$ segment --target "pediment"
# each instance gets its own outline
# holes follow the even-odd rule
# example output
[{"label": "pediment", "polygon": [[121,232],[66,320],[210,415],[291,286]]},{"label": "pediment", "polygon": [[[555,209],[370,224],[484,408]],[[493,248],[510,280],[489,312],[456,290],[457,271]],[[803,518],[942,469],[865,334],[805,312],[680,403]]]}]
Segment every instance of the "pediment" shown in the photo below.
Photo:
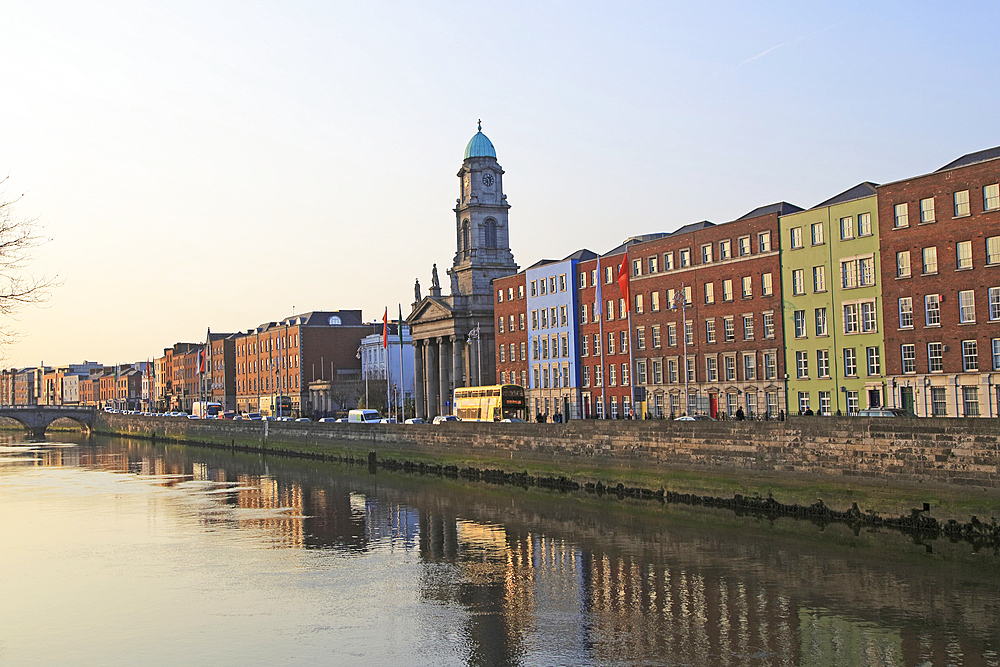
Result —
[{"label": "pediment", "polygon": [[423,323],[436,322],[443,320],[454,318],[454,311],[451,307],[443,298],[427,296],[422,299],[420,303],[416,306],[406,320],[411,327],[418,326]]}]

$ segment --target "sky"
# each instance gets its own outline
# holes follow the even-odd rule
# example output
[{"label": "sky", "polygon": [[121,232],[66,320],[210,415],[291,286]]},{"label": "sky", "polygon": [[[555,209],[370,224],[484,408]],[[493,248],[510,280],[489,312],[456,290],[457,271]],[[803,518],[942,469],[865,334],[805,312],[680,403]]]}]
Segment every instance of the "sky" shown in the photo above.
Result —
[{"label": "sky", "polygon": [[59,280],[48,301],[0,321],[17,338],[0,349],[2,367],[145,361],[180,341],[204,341],[206,331],[235,332],[311,310],[361,309],[368,322],[410,307],[416,277],[427,292],[432,264],[449,267],[456,248],[454,207],[463,152],[479,121],[496,149],[508,198],[511,249],[521,268],[586,248],[601,254],[637,233],[668,232],[695,221],[728,222],[761,205],[784,201],[808,208],[863,181],[888,182],[927,173],[964,154],[1000,145],[998,85],[1000,2],[666,2],[368,2],[248,0],[237,2],[73,2],[0,0],[0,62],[4,62],[0,128],[0,177],[8,175],[2,200],[16,199],[15,216],[36,221],[49,242],[37,249],[29,273]]}]

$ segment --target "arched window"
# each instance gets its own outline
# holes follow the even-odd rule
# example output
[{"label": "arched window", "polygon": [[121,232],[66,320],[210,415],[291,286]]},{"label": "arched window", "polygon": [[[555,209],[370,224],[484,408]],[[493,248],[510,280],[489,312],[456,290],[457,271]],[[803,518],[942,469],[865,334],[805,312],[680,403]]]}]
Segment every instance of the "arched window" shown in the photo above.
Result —
[{"label": "arched window", "polygon": [[497,248],[497,224],[495,220],[491,218],[484,221],[484,245],[488,248]]},{"label": "arched window", "polygon": [[461,250],[467,252],[471,249],[470,232],[470,223],[468,219],[465,219],[462,224],[462,231]]}]

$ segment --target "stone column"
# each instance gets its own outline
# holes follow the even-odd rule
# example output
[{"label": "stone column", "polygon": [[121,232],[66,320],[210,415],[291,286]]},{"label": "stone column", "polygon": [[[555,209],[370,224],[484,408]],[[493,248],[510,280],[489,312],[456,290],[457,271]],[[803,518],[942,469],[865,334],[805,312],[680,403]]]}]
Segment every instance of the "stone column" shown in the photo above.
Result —
[{"label": "stone column", "polygon": [[423,384],[424,372],[424,341],[413,341],[414,359],[414,393],[415,417],[426,419],[427,413],[424,403],[424,388]]},{"label": "stone column", "polygon": [[438,360],[439,364],[439,410],[438,414],[444,415],[449,413],[447,403],[450,399],[449,370],[451,363],[449,352],[449,343],[447,338],[438,338],[439,352]]},{"label": "stone column", "polygon": [[[452,376],[455,389],[456,388],[467,385],[463,378],[463,356],[464,338],[457,336],[452,336],[451,339],[453,362],[453,374]],[[467,378],[471,376],[466,375]]]},{"label": "stone column", "polygon": [[432,418],[440,414],[439,410],[438,393],[439,384],[438,363],[438,346],[435,338],[425,341],[427,348],[425,356],[427,385],[426,397],[427,403],[427,418]]}]

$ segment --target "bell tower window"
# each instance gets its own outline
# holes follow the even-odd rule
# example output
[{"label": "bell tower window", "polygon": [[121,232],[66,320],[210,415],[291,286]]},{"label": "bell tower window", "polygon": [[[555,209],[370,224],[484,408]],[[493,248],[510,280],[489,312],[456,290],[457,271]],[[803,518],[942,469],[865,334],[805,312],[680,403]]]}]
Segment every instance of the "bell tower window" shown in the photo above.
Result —
[{"label": "bell tower window", "polygon": [[484,223],[484,246],[488,248],[497,248],[497,224],[495,220],[489,217]]}]

